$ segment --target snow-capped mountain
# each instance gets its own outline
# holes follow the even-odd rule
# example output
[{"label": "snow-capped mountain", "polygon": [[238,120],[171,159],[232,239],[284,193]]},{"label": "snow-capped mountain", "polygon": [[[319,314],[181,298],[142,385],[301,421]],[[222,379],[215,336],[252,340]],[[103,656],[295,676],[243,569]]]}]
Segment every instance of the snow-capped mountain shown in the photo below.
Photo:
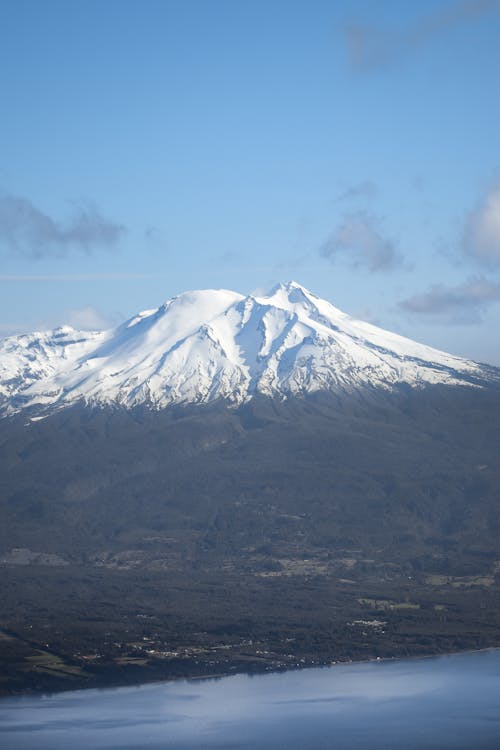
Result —
[{"label": "snow-capped mountain", "polygon": [[118,403],[129,408],[143,403],[159,410],[171,404],[210,402],[219,399],[238,406],[257,393],[280,398],[320,391],[351,392],[365,387],[391,390],[404,383],[417,388],[429,384],[479,386],[500,381],[500,371],[417,343],[364,322],[357,321],[293,281],[276,286],[267,296],[246,296],[226,290],[190,291],[173,298],[157,309],[145,311],[113,329],[102,332],[82,332],[66,326],[53,331],[8,337],[0,341],[0,411],[8,415],[26,408],[42,413],[78,402],[99,406]]}]

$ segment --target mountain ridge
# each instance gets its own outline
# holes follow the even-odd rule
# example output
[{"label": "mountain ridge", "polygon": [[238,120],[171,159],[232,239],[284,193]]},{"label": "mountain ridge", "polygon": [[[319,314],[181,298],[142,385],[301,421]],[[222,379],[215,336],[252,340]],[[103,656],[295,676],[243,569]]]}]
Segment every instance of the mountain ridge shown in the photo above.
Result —
[{"label": "mountain ridge", "polygon": [[204,403],[221,400],[232,406],[239,406],[258,394],[280,399],[323,391],[346,394],[368,388],[386,391],[405,385],[418,388],[433,384],[481,386],[500,381],[500,370],[443,352],[355,319],[312,293],[295,281],[277,284],[268,295],[244,295],[227,290],[188,291],[172,298],[156,309],[143,311],[109,331],[78,331],[66,325],[53,331],[12,336],[0,341],[0,415],[12,414],[27,408],[41,414],[80,402],[93,406],[119,405],[131,408],[143,404],[158,410],[173,404]]}]

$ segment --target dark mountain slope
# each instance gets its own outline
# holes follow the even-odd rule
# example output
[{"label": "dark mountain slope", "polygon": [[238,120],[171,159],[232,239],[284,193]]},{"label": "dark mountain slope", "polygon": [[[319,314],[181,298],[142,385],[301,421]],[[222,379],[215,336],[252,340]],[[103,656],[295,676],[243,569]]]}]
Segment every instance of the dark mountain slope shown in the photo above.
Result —
[{"label": "dark mountain slope", "polygon": [[[150,412],[146,410],[66,410],[40,422],[27,423],[25,417],[0,422],[1,503],[3,523],[0,538],[3,552],[15,545],[76,556],[80,559],[104,546],[116,550],[143,542],[144,535],[160,531],[190,534],[189,554],[204,556],[216,544],[223,554],[244,556],[244,547],[277,538],[277,544],[302,542],[331,548],[361,544],[368,555],[372,547],[382,545],[395,555],[394,539],[405,536],[406,556],[439,551],[477,539],[483,553],[496,554],[500,421],[498,392],[442,388],[400,393],[381,402],[335,400],[325,397],[281,403],[259,399],[236,411],[216,406]],[[287,515],[301,518],[286,521]]]},{"label": "dark mountain slope", "polygon": [[[500,394],[497,389],[433,388],[400,390],[390,395],[336,398],[326,395],[278,402],[258,397],[236,411],[217,404],[160,411],[66,409],[38,422],[20,415],[0,421],[0,550],[3,609],[0,626],[15,639],[2,642],[6,688],[116,682],[236,669],[256,669],[339,659],[427,652],[499,644],[499,589],[496,576],[500,563]],[[58,656],[52,670],[39,665],[35,648]]]}]

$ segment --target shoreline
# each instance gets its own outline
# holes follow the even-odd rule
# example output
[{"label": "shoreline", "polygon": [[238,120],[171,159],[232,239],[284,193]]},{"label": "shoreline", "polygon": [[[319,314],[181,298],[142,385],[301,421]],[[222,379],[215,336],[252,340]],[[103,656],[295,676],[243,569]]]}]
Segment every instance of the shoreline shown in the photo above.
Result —
[{"label": "shoreline", "polygon": [[349,666],[398,662],[461,656],[468,654],[481,654],[500,650],[500,646],[487,646],[483,648],[468,648],[455,651],[438,651],[426,654],[414,654],[379,657],[372,657],[364,659],[354,659],[335,660],[322,663],[315,663],[296,665],[271,667],[262,665],[262,668],[246,669],[239,669],[234,665],[226,670],[213,673],[189,674],[182,676],[161,676],[157,678],[146,679],[141,675],[142,679],[112,680],[105,680],[105,670],[99,676],[104,678],[96,684],[88,685],[62,685],[49,690],[29,688],[7,692],[0,692],[0,703],[9,699],[27,697],[49,697],[71,692],[86,692],[94,690],[115,690],[129,688],[137,688],[169,683],[190,682],[198,682],[210,680],[220,680],[237,675],[259,676],[312,669],[324,669]]}]

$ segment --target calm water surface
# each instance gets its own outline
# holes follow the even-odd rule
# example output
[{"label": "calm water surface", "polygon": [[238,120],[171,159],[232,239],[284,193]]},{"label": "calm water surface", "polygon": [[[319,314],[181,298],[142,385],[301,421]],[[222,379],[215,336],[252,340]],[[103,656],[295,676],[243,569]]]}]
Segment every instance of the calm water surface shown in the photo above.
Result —
[{"label": "calm water surface", "polygon": [[218,680],[188,681],[131,688],[79,691],[55,695],[0,699],[0,747],[4,750],[121,750],[219,748],[226,750],[412,750],[457,748],[471,750],[500,750],[500,650],[429,659],[350,665],[259,676],[238,675]]}]

